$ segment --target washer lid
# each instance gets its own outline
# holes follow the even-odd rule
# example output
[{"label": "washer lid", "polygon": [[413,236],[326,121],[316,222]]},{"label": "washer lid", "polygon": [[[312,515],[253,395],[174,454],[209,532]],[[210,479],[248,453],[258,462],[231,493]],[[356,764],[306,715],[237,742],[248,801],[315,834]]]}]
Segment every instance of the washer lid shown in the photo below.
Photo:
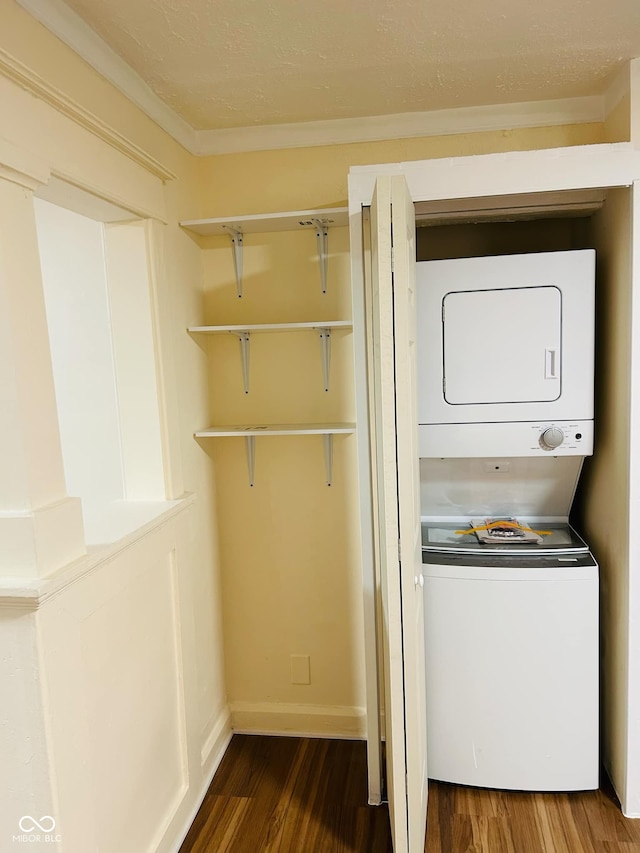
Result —
[{"label": "washer lid", "polygon": [[480,556],[485,555],[521,557],[525,555],[556,555],[578,554],[588,552],[588,546],[569,524],[563,523],[534,522],[528,519],[527,526],[537,532],[539,541],[513,539],[508,542],[482,542],[475,533],[465,533],[464,531],[471,528],[473,522],[422,522],[422,552],[446,553]]},{"label": "washer lid", "polygon": [[464,519],[512,516],[526,520],[534,518],[549,518],[559,522],[568,519],[583,460],[580,456],[555,457],[545,453],[542,457],[520,457],[490,458],[484,457],[420,458],[421,515],[425,521],[438,519],[456,521]]}]

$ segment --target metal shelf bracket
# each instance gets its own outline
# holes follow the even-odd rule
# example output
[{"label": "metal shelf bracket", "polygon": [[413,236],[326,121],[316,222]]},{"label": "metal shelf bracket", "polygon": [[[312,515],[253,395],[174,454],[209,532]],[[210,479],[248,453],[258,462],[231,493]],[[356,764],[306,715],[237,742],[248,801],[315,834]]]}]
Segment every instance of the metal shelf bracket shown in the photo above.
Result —
[{"label": "metal shelf bracket", "polygon": [[328,249],[328,226],[320,220],[315,220],[316,226],[316,233],[322,292],[326,294],[327,290],[327,271]]},{"label": "metal shelf bracket", "polygon": [[243,270],[243,235],[241,231],[230,226],[224,226],[228,232],[233,245],[233,253],[237,292],[238,298],[242,298]]},{"label": "metal shelf bracket", "polygon": [[327,486],[331,486],[332,484],[333,451],[333,434],[323,434],[323,446]]},{"label": "metal shelf bracket", "polygon": [[330,366],[331,350],[331,332],[330,328],[323,328],[319,327],[315,330],[319,333],[319,337],[321,349],[321,358],[323,377],[324,390],[328,393],[329,389]]},{"label": "metal shelf bracket", "polygon": [[249,478],[249,483],[250,487],[254,487],[255,459],[255,436],[245,436],[245,445]]},{"label": "metal shelf bracket", "polygon": [[244,388],[245,395],[249,393],[249,375],[250,353],[250,335],[249,331],[241,331],[243,332],[232,333],[237,335],[240,343],[242,368]]}]

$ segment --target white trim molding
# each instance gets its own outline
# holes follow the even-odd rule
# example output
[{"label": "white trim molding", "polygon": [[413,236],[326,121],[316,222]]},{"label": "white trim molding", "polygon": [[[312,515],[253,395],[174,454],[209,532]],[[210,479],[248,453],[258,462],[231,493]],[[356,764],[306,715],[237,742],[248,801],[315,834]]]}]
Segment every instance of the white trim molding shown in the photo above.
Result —
[{"label": "white trim molding", "polygon": [[170,847],[175,853],[179,853],[183,843],[200,809],[215,775],[230,744],[233,734],[230,721],[229,709],[225,706],[218,715],[202,748],[202,781],[194,800],[194,804],[180,831],[176,836],[175,846]]},{"label": "white trim molding", "polygon": [[[133,530],[114,542],[100,546],[93,546],[89,552],[68,563],[57,571],[46,576],[34,578],[4,575],[0,577],[0,610],[10,607],[31,611],[38,610],[55,597],[63,593],[98,570],[115,557],[167,523],[194,504],[196,500],[195,493],[186,493],[179,499],[158,503],[158,510],[154,517],[144,524],[137,526]],[[23,516],[6,513],[0,516],[0,528],[5,520],[21,520]],[[60,504],[62,510],[69,506],[79,505],[79,498],[68,498]]]},{"label": "white trim molding", "polygon": [[[629,94],[631,89],[631,63],[626,63],[614,78],[603,96],[604,106],[604,117],[608,116],[623,98]],[[637,60],[632,61],[637,63]]]},{"label": "white trim molding", "polygon": [[230,702],[231,720],[234,733],[250,734],[281,735],[304,737],[323,737],[339,739],[365,739],[366,735],[365,719],[366,713],[362,707],[270,702]]},{"label": "white trim molding", "polygon": [[186,149],[193,152],[195,145],[195,131],[154,93],[145,81],[75,12],[61,0],[16,0],[21,6],[79,55],[91,66],[123,93],[146,114]]},{"label": "white trim molding", "polygon": [[0,177],[34,191],[50,181],[50,170],[48,166],[42,159],[23,148],[19,148],[8,140],[0,137]]},{"label": "white trim molding", "polygon": [[602,96],[590,96],[580,98],[472,107],[320,121],[216,130],[198,131],[198,149],[195,153],[202,155],[331,145],[448,135],[497,130],[598,122],[604,119]]},{"label": "white trim molding", "polygon": [[4,50],[0,49],[0,73],[54,108],[140,165],[163,181],[175,180],[176,175],[157,160],[99,118],[52,85]]},{"label": "white trim molding", "polygon": [[229,709],[226,705],[217,715],[214,719],[208,734],[204,740],[201,749],[201,765],[207,776],[211,771],[211,766],[217,769],[232,738],[231,718]]},{"label": "white trim molding", "polygon": [[174,139],[191,153],[202,156],[255,151],[331,145],[535,127],[591,123],[600,123],[628,91],[629,70],[627,65],[619,73],[606,93],[592,96],[439,110],[319,121],[204,130],[196,130],[156,95],[140,75],[135,71],[76,13],[61,0],[17,0],[17,2],[108,80]]}]

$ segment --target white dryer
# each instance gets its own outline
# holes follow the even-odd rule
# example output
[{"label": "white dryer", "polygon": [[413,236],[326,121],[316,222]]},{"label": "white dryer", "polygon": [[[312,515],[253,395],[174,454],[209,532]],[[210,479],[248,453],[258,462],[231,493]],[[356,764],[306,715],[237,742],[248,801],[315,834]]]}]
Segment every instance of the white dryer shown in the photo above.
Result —
[{"label": "white dryer", "polygon": [[589,250],[572,251],[432,261],[417,263],[418,361],[418,409],[420,457],[483,456],[513,455],[508,445],[516,430],[529,438],[525,455],[589,455],[593,448],[593,400],[595,251]]}]

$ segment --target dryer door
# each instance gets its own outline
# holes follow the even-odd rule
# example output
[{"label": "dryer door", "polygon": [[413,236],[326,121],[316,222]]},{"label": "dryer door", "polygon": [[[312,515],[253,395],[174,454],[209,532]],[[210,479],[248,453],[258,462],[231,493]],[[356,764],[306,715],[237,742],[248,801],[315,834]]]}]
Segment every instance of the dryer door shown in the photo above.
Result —
[{"label": "dryer door", "polygon": [[454,291],[446,294],[442,301],[443,345],[443,391],[446,402],[452,405],[541,402],[558,400],[561,392],[561,337],[562,293],[556,286],[529,287]]}]

